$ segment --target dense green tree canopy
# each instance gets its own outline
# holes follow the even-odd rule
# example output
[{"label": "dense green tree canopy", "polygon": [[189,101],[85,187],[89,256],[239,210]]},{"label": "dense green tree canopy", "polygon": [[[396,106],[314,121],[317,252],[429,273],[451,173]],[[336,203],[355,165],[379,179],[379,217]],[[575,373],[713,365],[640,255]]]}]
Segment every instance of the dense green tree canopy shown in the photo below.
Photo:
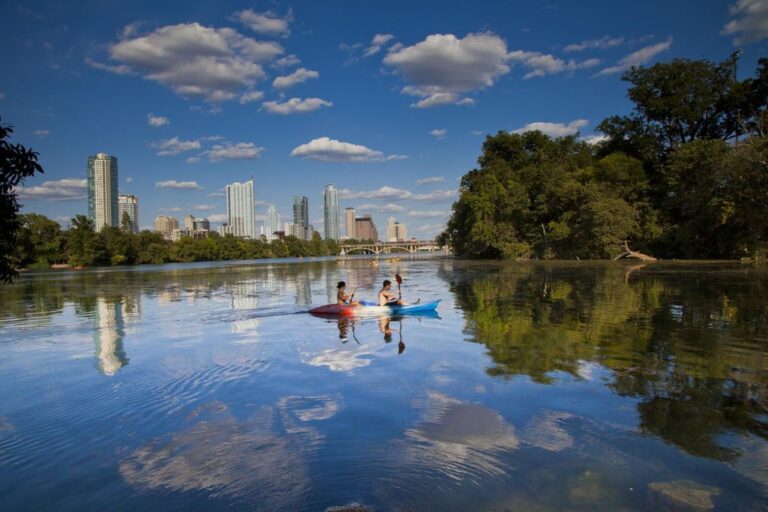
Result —
[{"label": "dense green tree canopy", "polygon": [[440,241],[452,245],[458,255],[479,258],[609,258],[621,252],[624,240],[663,257],[724,258],[751,256],[761,253],[768,236],[768,171],[767,116],[768,92],[768,59],[761,59],[755,77],[740,81],[736,77],[737,54],[720,63],[679,59],[645,68],[632,68],[622,78],[631,84],[627,94],[636,107],[630,115],[609,117],[598,126],[608,139],[593,147],[574,136],[552,139],[539,132],[517,133],[500,132],[485,139],[477,167],[462,178],[460,197]]},{"label": "dense green tree canopy", "polygon": [[24,179],[44,170],[38,162],[38,154],[20,144],[13,144],[8,141],[14,129],[7,125],[3,125],[0,118],[0,281],[8,282],[16,275],[13,258],[18,243],[17,236],[21,223],[18,217],[20,206],[17,200],[16,188],[23,183]]}]

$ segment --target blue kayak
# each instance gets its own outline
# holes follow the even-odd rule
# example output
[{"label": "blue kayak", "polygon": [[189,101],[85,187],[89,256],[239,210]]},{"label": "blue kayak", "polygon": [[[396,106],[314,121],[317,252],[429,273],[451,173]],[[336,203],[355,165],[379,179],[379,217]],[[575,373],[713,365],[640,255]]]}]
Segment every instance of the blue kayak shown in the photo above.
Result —
[{"label": "blue kayak", "polygon": [[423,312],[436,310],[440,302],[440,299],[432,301],[422,302],[413,304],[403,305],[403,306],[394,304],[392,305],[379,306],[377,303],[368,301],[360,301],[360,305],[366,308],[374,308],[392,312],[393,313]]}]

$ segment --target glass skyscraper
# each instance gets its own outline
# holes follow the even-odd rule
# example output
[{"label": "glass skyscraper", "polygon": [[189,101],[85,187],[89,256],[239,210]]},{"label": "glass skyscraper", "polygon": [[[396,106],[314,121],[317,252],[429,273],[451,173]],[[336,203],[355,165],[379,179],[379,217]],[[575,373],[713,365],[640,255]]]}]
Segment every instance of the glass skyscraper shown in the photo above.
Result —
[{"label": "glass skyscraper", "polygon": [[227,185],[225,189],[227,214],[227,225],[226,232],[238,237],[249,238],[255,239],[257,235],[254,204],[254,186],[253,179],[243,183],[238,182]]},{"label": "glass skyscraper", "polygon": [[324,224],[325,238],[327,239],[340,240],[339,206],[338,201],[338,192],[335,186],[331,184],[325,186],[324,195]]},{"label": "glass skyscraper", "polygon": [[268,240],[273,240],[275,237],[274,233],[280,230],[280,217],[275,206],[270,204],[266,213],[264,225],[265,227],[265,235]]},{"label": "glass skyscraper", "polygon": [[309,215],[308,198],[305,196],[295,196],[293,204],[293,222],[297,231],[296,236],[302,239],[306,239],[309,228]]},{"label": "glass skyscraper", "polygon": [[88,217],[93,221],[95,230],[100,231],[105,226],[119,227],[118,182],[118,167],[117,158],[104,153],[88,156],[87,164]]},{"label": "glass skyscraper", "polygon": [[125,213],[127,213],[130,221],[130,231],[137,234],[139,233],[139,214],[138,197],[134,195],[118,195],[118,201],[119,205],[118,212],[118,222],[121,228],[123,228],[123,217]]}]

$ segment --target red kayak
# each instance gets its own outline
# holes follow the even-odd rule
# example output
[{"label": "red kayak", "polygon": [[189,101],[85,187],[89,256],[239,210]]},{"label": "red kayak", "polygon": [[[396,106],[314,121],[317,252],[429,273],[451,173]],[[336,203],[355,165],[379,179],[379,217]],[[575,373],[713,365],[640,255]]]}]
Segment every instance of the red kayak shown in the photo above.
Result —
[{"label": "red kayak", "polygon": [[328,304],[314,308],[309,311],[311,314],[322,315],[345,316],[355,316],[358,306],[339,304]]}]

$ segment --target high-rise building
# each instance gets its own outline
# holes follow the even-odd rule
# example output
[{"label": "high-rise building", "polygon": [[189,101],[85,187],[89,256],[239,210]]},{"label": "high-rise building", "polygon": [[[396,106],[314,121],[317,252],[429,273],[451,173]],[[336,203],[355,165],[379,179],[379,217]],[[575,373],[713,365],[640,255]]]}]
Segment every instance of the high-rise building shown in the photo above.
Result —
[{"label": "high-rise building", "polygon": [[407,237],[407,229],[405,225],[400,223],[393,217],[389,217],[387,220],[387,242],[400,242],[404,241]]},{"label": "high-rise building", "polygon": [[104,153],[88,156],[87,163],[88,216],[94,223],[95,230],[99,231],[106,226],[119,227],[118,184],[118,167],[117,158]]},{"label": "high-rise building", "polygon": [[138,197],[134,195],[118,195],[118,222],[120,227],[123,228],[123,219],[126,213],[130,221],[130,226],[129,231],[133,233],[139,233],[139,216]]},{"label": "high-rise building", "polygon": [[305,196],[295,196],[293,204],[293,224],[296,225],[295,229],[296,231],[295,236],[302,239],[306,239],[309,226],[309,215],[308,198]]},{"label": "high-rise building", "polygon": [[340,236],[339,209],[338,200],[338,192],[335,186],[331,184],[325,186],[324,193],[324,231],[326,239],[339,240]]},{"label": "high-rise building", "polygon": [[154,225],[155,231],[161,233],[164,239],[168,240],[172,240],[174,237],[174,231],[179,231],[179,224],[176,218],[163,215],[155,217]]},{"label": "high-rise building", "polygon": [[234,183],[227,185],[225,189],[227,213],[227,232],[237,237],[256,239],[257,235],[255,216],[253,179],[243,183]]},{"label": "high-rise building", "polygon": [[349,239],[357,239],[355,225],[355,212],[354,208],[345,208],[346,237]]},{"label": "high-rise building", "polygon": [[198,231],[205,230],[210,231],[210,221],[206,218],[195,218],[193,222],[193,230]]},{"label": "high-rise building", "polygon": [[396,222],[396,232],[395,230],[396,237],[396,241],[404,241],[408,238],[406,225],[403,224],[398,222],[397,224]]},{"label": "high-rise building", "polygon": [[280,217],[275,206],[270,204],[266,213],[264,225],[265,229],[265,235],[268,240],[272,240],[276,238],[276,235],[274,233],[280,230]]},{"label": "high-rise building", "polygon": [[378,241],[378,234],[374,223],[370,215],[365,215],[362,217],[355,219],[355,226],[356,238],[359,240],[369,240]]},{"label": "high-rise building", "polygon": [[194,229],[194,223],[195,219],[193,215],[192,216],[191,214],[184,217],[184,230],[189,231],[193,231]]}]

